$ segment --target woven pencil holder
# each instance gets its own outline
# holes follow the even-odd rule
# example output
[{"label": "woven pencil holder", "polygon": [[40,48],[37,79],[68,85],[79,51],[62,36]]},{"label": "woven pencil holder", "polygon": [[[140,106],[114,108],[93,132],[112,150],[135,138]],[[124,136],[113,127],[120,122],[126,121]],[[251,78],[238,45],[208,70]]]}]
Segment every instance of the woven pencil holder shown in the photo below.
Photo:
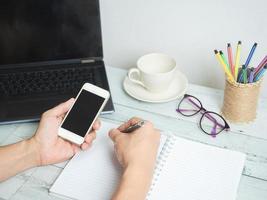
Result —
[{"label": "woven pencil holder", "polygon": [[224,96],[224,100],[222,110],[222,114],[228,121],[244,123],[253,121],[256,117],[257,107],[259,96],[261,84],[261,81],[255,82],[256,83],[242,84],[238,83],[229,81],[230,80],[226,80],[225,85]]}]

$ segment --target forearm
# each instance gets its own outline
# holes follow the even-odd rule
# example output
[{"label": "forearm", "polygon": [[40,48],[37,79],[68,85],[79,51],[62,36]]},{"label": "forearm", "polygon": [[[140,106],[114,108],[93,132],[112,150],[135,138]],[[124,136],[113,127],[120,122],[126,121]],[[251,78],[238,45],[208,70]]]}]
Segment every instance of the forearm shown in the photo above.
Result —
[{"label": "forearm", "polygon": [[32,139],[19,142],[18,143],[2,147],[0,147],[0,182],[7,179],[8,178],[15,175],[20,172],[33,167],[37,166],[39,162],[39,159],[37,149],[33,140]]},{"label": "forearm", "polygon": [[130,167],[126,168],[122,176],[121,181],[114,195],[113,196],[112,200],[144,200],[149,189],[151,182],[153,174],[153,167],[149,168],[143,168],[141,169],[137,167]]}]

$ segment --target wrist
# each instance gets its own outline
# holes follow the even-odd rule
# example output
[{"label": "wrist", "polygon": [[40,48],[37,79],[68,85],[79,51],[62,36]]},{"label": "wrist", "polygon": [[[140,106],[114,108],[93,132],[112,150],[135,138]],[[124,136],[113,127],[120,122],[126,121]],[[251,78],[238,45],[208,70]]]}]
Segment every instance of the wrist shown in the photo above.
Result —
[{"label": "wrist", "polygon": [[29,157],[31,158],[30,161],[32,163],[33,167],[40,166],[41,164],[40,145],[39,147],[39,145],[35,138],[34,137],[30,138],[31,139],[24,141],[26,142],[29,149],[28,148]]},{"label": "wrist", "polygon": [[112,200],[121,200],[125,199],[132,200],[141,200],[145,199],[147,193],[149,189],[153,175],[154,168],[152,167],[142,167],[139,165],[130,165],[126,167],[125,166],[124,170],[119,187],[118,187],[116,192],[113,197]]},{"label": "wrist", "polygon": [[[138,157],[134,159],[130,159],[129,158],[130,162],[127,162],[124,168],[125,169],[130,168],[128,169],[133,169],[141,171],[153,171],[153,170],[155,166],[156,160],[156,156],[150,155],[149,156],[143,157]],[[146,157],[150,157],[149,159]]]},{"label": "wrist", "polygon": [[149,168],[137,166],[129,166],[125,168],[123,172],[122,179],[128,182],[129,183],[138,184],[145,185],[149,184],[151,179],[152,179],[154,169],[153,168]]},{"label": "wrist", "polygon": [[124,167],[124,173],[130,174],[134,173],[137,174],[137,173],[141,175],[142,174],[149,174],[149,172],[153,172],[154,166],[155,166],[154,162],[134,162],[130,163]]}]

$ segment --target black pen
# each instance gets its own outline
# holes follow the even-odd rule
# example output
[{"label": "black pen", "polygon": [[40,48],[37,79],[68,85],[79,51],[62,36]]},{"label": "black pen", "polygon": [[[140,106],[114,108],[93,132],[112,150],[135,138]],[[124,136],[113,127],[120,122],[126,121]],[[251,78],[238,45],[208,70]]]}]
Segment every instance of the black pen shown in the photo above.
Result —
[{"label": "black pen", "polygon": [[140,121],[133,125],[128,127],[127,129],[122,132],[126,133],[130,133],[136,130],[144,125],[145,121],[143,120]]}]

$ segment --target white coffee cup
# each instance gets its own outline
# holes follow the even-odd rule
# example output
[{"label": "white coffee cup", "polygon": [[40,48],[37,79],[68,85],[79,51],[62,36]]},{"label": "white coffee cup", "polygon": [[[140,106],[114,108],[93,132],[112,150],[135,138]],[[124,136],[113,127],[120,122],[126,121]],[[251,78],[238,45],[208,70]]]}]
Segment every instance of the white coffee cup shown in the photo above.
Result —
[{"label": "white coffee cup", "polygon": [[128,73],[129,80],[133,82],[140,85],[146,89],[152,92],[161,92],[167,89],[171,83],[175,75],[176,71],[176,63],[174,59],[167,55],[158,53],[151,53],[153,54],[149,54],[145,55],[138,59],[137,64],[137,68],[131,68]]}]

